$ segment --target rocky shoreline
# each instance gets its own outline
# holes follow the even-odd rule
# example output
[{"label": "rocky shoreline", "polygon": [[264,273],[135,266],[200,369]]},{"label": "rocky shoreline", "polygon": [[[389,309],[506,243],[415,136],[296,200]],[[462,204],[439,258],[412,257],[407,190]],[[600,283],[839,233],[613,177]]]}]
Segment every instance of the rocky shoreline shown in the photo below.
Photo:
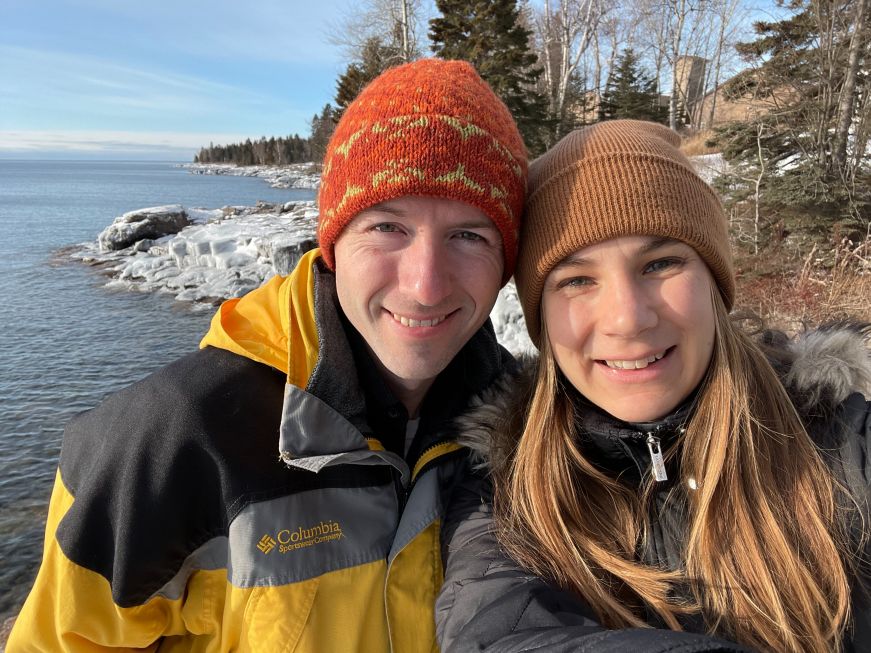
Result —
[{"label": "rocky shoreline", "polygon": [[321,168],[320,164],[306,163],[290,164],[286,166],[257,165],[247,166],[238,166],[234,164],[212,163],[203,164],[199,163],[192,163],[188,164],[180,164],[179,167],[189,170],[192,174],[241,176],[262,178],[274,188],[315,189],[319,188]]}]

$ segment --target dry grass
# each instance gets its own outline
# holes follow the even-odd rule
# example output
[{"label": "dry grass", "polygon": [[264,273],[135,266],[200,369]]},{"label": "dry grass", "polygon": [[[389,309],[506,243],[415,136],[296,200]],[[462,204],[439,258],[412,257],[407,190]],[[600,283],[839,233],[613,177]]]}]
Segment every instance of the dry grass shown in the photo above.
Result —
[{"label": "dry grass", "polygon": [[710,147],[706,145],[706,141],[713,136],[712,130],[705,130],[694,135],[683,138],[680,149],[687,156],[695,156],[716,153],[719,149]]},{"label": "dry grass", "polygon": [[[754,274],[749,259],[739,260],[738,290],[738,309],[746,309],[762,317],[768,325],[793,333],[805,327],[841,319],[851,319],[871,322],[871,238],[857,245],[846,240],[835,248],[834,261],[820,257],[816,247],[802,260],[793,262],[791,266],[784,262],[779,271]],[[772,268],[770,258],[765,263]]]}]

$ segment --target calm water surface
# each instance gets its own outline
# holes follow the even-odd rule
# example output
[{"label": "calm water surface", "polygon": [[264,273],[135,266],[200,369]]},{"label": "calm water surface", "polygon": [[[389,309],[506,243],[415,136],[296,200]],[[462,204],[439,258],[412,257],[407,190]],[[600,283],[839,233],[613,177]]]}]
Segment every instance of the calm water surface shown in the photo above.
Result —
[{"label": "calm water surface", "polygon": [[17,612],[33,580],[41,556],[45,515],[58,457],[63,426],[73,414],[94,406],[101,398],[196,347],[209,322],[211,310],[196,309],[165,296],[105,290],[103,277],[83,265],[59,262],[52,254],[60,247],[93,239],[117,215],[142,207],[179,203],[189,207],[216,208],[227,205],[253,205],[259,200],[278,202],[315,198],[312,190],[272,189],[260,178],[194,175],[169,163],[115,162],[0,161],[0,387],[0,620]]}]

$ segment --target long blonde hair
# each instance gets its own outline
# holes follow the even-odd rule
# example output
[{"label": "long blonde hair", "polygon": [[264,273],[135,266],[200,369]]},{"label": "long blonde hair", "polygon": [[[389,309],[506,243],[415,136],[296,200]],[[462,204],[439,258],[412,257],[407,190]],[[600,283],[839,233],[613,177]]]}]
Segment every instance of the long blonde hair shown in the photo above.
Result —
[{"label": "long blonde hair", "polygon": [[513,557],[532,571],[583,597],[607,627],[645,626],[644,609],[652,610],[672,629],[680,630],[680,615],[701,613],[709,630],[759,650],[839,652],[850,615],[849,559],[847,539],[836,483],[771,366],[749,336],[731,321],[717,290],[713,290],[717,333],[712,358],[687,429],[668,454],[675,457],[680,476],[667,500],[678,502],[686,517],[686,533],[681,543],[683,568],[671,571],[640,562],[636,556],[649,531],[648,505],[654,481],[648,480],[640,492],[618,481],[590,461],[579,445],[573,400],[549,348],[546,327],[543,331],[535,391],[514,418],[514,427],[523,431],[510,464],[494,473],[496,518],[502,540]]}]

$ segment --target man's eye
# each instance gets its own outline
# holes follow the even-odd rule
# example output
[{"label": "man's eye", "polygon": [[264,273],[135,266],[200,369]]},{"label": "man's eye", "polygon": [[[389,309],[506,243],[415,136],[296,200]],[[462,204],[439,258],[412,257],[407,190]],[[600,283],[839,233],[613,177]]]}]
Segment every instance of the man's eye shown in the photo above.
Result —
[{"label": "man's eye", "polygon": [[371,228],[375,231],[383,233],[389,233],[399,231],[395,225],[387,223],[380,223],[375,225]]},{"label": "man's eye", "polygon": [[470,231],[463,231],[458,234],[459,238],[463,240],[474,241],[485,241],[484,237],[477,233]]}]

